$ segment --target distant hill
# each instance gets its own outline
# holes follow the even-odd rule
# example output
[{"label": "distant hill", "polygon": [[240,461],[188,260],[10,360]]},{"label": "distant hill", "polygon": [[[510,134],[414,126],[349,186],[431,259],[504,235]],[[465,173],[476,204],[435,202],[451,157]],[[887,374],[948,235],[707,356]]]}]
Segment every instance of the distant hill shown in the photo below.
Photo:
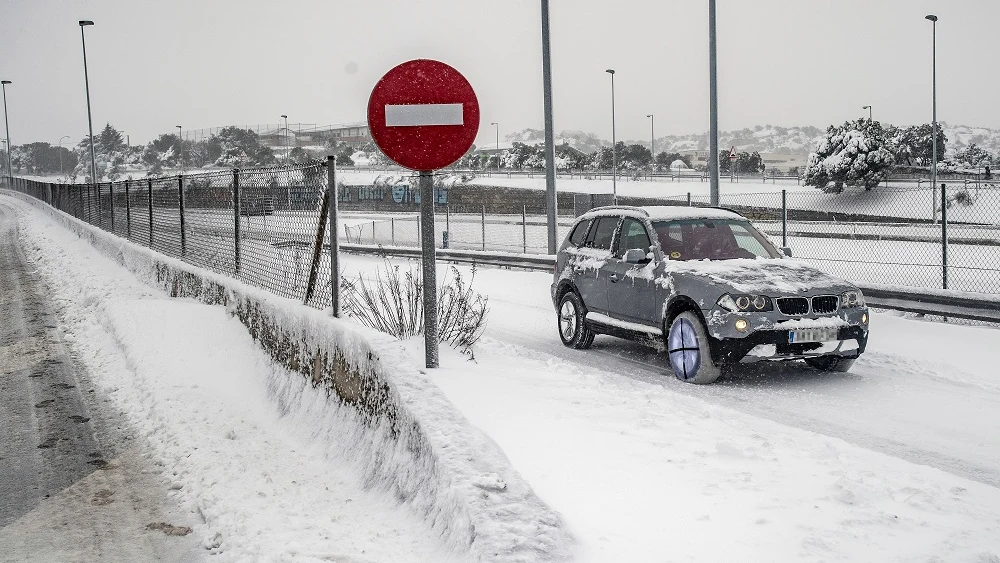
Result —
[{"label": "distant hill", "polygon": [[[722,150],[734,146],[739,150],[800,155],[808,155],[822,138],[826,129],[812,126],[796,127],[785,127],[770,125],[765,125],[738,130],[720,132],[719,146]],[[948,139],[947,149],[949,155],[961,150],[974,142],[991,154],[1000,154],[1000,130],[962,125],[950,125],[942,121],[941,126]],[[656,139],[656,151],[705,150],[709,148],[708,133],[664,136]],[[594,134],[580,131],[567,130],[559,133],[556,137],[557,144],[566,143],[585,153],[592,153],[602,146],[610,146],[610,141],[601,138]],[[529,128],[506,136],[507,141],[537,144],[544,142],[544,130]],[[626,144],[650,145],[648,139],[640,140],[626,140]]]}]

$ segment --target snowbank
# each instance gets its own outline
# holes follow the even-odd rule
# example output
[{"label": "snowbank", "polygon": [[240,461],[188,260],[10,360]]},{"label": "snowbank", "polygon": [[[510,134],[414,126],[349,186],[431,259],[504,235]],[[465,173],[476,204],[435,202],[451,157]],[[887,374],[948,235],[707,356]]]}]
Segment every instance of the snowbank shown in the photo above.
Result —
[{"label": "snowbank", "polygon": [[[211,305],[222,305],[245,326],[252,337],[275,362],[329,396],[334,428],[306,428],[321,439],[323,432],[336,433],[344,448],[339,453],[361,465],[367,485],[385,490],[425,519],[447,544],[478,559],[497,561],[555,561],[569,558],[572,539],[558,515],[546,506],[511,465],[500,448],[464,418],[425,373],[412,365],[404,347],[392,338],[236,281],[161,255],[100,230],[19,193],[0,191],[42,210],[143,281],[176,297],[192,298]],[[301,414],[311,408],[301,400],[302,385],[290,380],[288,385],[274,390],[274,398],[287,413],[305,420],[317,420]],[[7,198],[5,202],[28,214],[29,206]]]}]

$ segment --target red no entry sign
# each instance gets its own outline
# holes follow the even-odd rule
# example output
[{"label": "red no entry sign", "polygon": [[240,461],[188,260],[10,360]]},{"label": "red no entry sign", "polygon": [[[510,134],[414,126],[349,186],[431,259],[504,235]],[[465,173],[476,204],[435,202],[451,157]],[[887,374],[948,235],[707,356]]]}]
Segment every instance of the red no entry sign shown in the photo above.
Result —
[{"label": "red no entry sign", "polygon": [[419,59],[403,63],[393,68],[381,78],[372,91],[368,106],[368,126],[374,141],[386,156],[402,166],[419,171],[435,170],[451,165],[463,156],[471,146],[478,132],[480,118],[478,101],[472,87],[462,74],[447,64],[435,60]]}]

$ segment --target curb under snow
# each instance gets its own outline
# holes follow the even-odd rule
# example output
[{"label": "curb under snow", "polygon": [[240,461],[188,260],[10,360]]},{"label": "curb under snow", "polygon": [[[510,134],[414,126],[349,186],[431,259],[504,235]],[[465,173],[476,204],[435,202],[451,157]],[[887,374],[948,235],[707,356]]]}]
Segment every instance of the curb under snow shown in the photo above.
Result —
[{"label": "curb under snow", "polygon": [[[327,429],[343,438],[348,447],[338,453],[359,459],[369,486],[384,489],[429,521],[447,544],[478,559],[494,561],[557,561],[569,559],[573,541],[558,515],[544,504],[508,461],[500,448],[478,429],[471,425],[428,377],[413,366],[400,343],[386,335],[242,283],[152,251],[80,221],[41,202],[14,192],[0,190],[40,209],[145,282],[176,297],[192,298],[208,304],[222,305],[245,325],[250,334],[276,362],[325,392],[335,407],[338,428]],[[277,399],[288,412],[297,410],[292,384]],[[316,436],[322,436],[323,430],[313,429]]]}]

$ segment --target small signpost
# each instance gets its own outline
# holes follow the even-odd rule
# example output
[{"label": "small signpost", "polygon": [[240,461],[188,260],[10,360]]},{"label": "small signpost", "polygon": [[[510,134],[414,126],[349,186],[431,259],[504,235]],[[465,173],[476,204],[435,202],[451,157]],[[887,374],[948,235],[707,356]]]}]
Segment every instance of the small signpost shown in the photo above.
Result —
[{"label": "small signpost", "polygon": [[419,173],[424,323],[426,368],[438,367],[436,255],[435,251],[433,174],[435,170],[451,165],[462,157],[472,145],[478,133],[480,117],[478,101],[471,84],[453,67],[435,60],[417,59],[400,64],[385,74],[374,87],[368,103],[368,124],[373,140],[386,156],[398,164]]},{"label": "small signpost", "polygon": [[735,146],[732,146],[728,157],[731,162],[730,168],[731,172],[731,183],[735,175],[735,162],[737,159],[737,155],[735,150]]}]

